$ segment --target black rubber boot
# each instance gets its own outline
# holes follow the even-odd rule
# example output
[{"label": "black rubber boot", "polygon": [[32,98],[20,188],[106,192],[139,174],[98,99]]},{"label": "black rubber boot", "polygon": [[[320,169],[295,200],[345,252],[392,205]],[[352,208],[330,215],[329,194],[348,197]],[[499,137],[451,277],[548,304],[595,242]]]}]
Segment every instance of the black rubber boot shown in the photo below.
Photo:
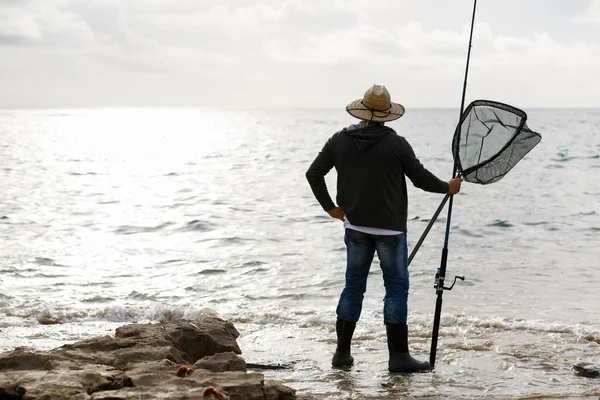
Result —
[{"label": "black rubber boot", "polygon": [[336,322],[337,346],[332,359],[332,366],[337,367],[348,367],[352,365],[354,360],[350,353],[352,335],[356,326],[356,322],[349,322],[339,319]]},{"label": "black rubber boot", "polygon": [[426,371],[431,369],[430,363],[426,361],[422,362],[415,359],[410,356],[408,346],[408,329],[406,324],[388,324],[386,327],[389,355],[389,363],[388,368],[390,372],[409,372]]}]

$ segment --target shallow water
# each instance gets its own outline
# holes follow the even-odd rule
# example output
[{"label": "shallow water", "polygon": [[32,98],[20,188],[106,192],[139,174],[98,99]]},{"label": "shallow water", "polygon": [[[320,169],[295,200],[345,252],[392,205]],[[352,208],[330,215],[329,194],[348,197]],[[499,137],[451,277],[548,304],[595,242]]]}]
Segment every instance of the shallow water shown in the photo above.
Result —
[{"label": "shallow water", "polygon": [[[345,257],[342,224],[327,217],[315,201],[303,173],[331,133],[353,121],[340,110],[306,110],[110,109],[55,111],[0,111],[0,238],[0,352],[22,345],[44,350],[101,334],[109,334],[125,322],[193,318],[210,309],[233,322],[240,332],[239,342],[247,362],[288,365],[285,371],[265,371],[266,377],[280,379],[301,391],[330,395],[332,399],[351,397],[444,398],[598,398],[600,381],[576,376],[570,368],[575,362],[600,360],[600,322],[597,317],[600,247],[600,110],[528,110],[530,128],[543,134],[542,142],[501,181],[484,187],[466,183],[454,202],[447,277],[463,274],[467,279],[445,295],[436,369],[431,374],[389,375],[382,312],[383,284],[376,260],[373,265],[362,315],[354,340],[355,367],[348,371],[331,370],[336,302],[343,285]],[[411,345],[415,357],[428,359],[435,298],[432,278],[439,261],[445,225],[444,211],[412,263],[409,314]],[[407,138],[424,164],[441,178],[449,178],[452,162],[450,145],[458,113],[454,110],[412,110],[391,126]],[[409,249],[413,247],[442,198],[410,187]],[[327,177],[331,192],[335,192],[335,171]]]}]

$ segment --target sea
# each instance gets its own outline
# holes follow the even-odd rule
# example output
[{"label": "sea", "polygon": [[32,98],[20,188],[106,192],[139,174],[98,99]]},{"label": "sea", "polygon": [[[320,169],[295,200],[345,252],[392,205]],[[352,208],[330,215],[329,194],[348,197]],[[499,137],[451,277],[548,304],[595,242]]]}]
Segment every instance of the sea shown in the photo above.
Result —
[{"label": "sea", "polygon": [[[335,346],[335,308],[344,283],[345,255],[343,223],[328,216],[316,202],[304,174],[330,135],[356,121],[341,109],[124,108],[56,110],[0,110],[0,352],[22,347],[43,351],[96,336],[113,335],[116,327],[136,322],[156,322],[216,315],[232,322],[240,333],[238,341],[247,363],[280,367],[262,370],[266,379],[279,380],[301,393],[328,399],[598,399],[600,380],[576,375],[573,364],[600,363],[600,109],[526,109],[529,127],[544,137],[501,181],[485,186],[465,182],[453,202],[446,283],[458,275],[466,278],[444,294],[435,370],[426,373],[392,374],[387,371],[388,356],[382,310],[384,287],[377,257],[372,264],[361,318],[353,339],[354,366],[347,370],[332,369],[330,362]],[[440,263],[447,215],[445,208],[410,265],[409,325],[411,354],[419,360],[429,359],[435,303],[434,274]],[[451,145],[459,114],[457,109],[409,109],[402,119],[388,124],[409,141],[423,165],[443,180],[451,179],[453,163]],[[444,196],[418,190],[409,183],[408,244],[411,251]],[[336,174],[333,169],[325,180],[334,199]]]}]

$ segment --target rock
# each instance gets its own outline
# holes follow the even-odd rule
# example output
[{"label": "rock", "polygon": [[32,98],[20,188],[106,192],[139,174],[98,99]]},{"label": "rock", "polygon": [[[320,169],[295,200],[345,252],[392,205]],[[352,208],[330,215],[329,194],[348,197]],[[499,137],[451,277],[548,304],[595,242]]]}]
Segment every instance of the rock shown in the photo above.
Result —
[{"label": "rock", "polygon": [[12,351],[12,352],[0,354],[0,371],[7,370],[25,370],[44,369],[44,367],[51,359],[50,355],[42,353],[33,353],[19,348]]},{"label": "rock", "polygon": [[148,400],[219,399],[220,394],[231,400],[296,400],[296,391],[279,383],[265,382],[263,373],[246,372],[246,365],[236,340],[239,334],[231,323],[215,317],[205,317],[196,321],[174,321],[158,324],[132,324],[118,328],[114,337],[104,336],[73,343],[51,351],[41,352],[18,349],[0,355],[0,400]]},{"label": "rock", "polygon": [[236,341],[239,334],[232,324],[215,317],[205,317],[197,321],[174,321],[164,324],[133,324],[117,328],[115,337],[106,336],[94,338],[63,346],[62,348],[70,359],[111,365],[119,367],[131,362],[168,359],[180,364],[188,363],[192,364],[203,357],[223,352],[242,354]]},{"label": "rock", "polygon": [[265,384],[264,392],[265,394],[265,400],[292,400],[296,399],[296,395],[294,390],[279,383],[275,382],[269,382]]},{"label": "rock", "polygon": [[196,362],[193,366],[197,369],[205,369],[214,372],[237,371],[246,372],[246,363],[244,359],[231,352],[221,353],[211,356],[207,356]]},{"label": "rock", "polygon": [[600,365],[587,362],[576,364],[572,366],[576,374],[583,377],[594,378],[600,377]]},{"label": "rock", "polygon": [[216,317],[204,317],[194,323],[181,321],[159,327],[147,324],[143,325],[137,324],[121,327],[116,330],[116,338],[135,338],[136,343],[144,343],[151,346],[172,346],[181,352],[185,360],[192,363],[206,356],[213,355],[218,353],[232,351],[238,354],[242,354],[236,342],[239,333],[232,324]]},{"label": "rock", "polygon": [[59,324],[60,322],[60,320],[58,318],[49,316],[43,316],[39,318],[38,321],[41,325],[50,325]]}]

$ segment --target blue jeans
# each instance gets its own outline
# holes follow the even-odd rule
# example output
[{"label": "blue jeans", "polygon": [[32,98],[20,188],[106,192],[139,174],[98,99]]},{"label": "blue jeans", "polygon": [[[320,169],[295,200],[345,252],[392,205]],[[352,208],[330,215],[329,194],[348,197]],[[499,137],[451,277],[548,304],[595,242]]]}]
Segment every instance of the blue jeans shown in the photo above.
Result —
[{"label": "blue jeans", "polygon": [[407,324],[407,305],[409,285],[407,239],[405,233],[397,235],[375,235],[364,233],[350,229],[346,229],[344,238],[347,248],[347,266],[345,280],[345,287],[341,294],[337,308],[337,317],[348,322],[357,322],[360,317],[364,295],[367,285],[367,278],[375,252],[377,252],[383,274],[385,290],[384,305],[384,324]]}]

